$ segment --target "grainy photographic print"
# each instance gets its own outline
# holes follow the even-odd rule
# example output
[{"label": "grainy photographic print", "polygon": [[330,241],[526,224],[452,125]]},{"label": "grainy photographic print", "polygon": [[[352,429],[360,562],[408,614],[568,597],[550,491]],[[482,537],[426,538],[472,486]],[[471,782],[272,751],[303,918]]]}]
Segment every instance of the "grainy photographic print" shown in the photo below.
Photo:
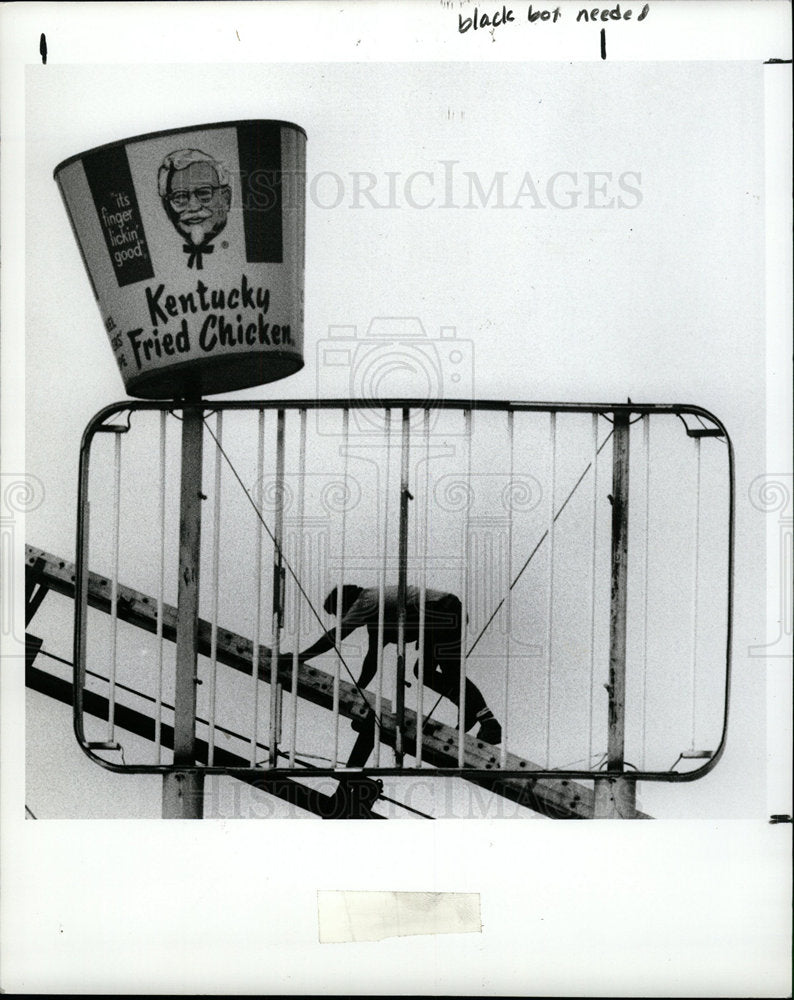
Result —
[{"label": "grainy photographic print", "polygon": [[[110,5],[5,9],[3,420],[4,989],[19,991],[345,993],[686,996],[784,996],[789,987],[791,562],[790,259],[789,10],[782,3],[479,5],[444,3]],[[47,911],[47,963],[32,966],[36,900]]]}]

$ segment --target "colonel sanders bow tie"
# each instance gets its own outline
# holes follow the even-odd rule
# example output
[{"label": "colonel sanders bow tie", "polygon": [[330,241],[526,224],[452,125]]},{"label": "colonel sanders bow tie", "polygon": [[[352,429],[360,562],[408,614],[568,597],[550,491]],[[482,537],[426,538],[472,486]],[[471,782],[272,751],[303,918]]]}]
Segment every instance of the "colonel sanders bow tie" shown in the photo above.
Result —
[{"label": "colonel sanders bow tie", "polygon": [[202,261],[203,255],[213,253],[214,247],[209,244],[201,244],[197,245],[183,244],[183,251],[189,255],[187,263],[188,268],[194,267],[198,270],[204,269]]}]

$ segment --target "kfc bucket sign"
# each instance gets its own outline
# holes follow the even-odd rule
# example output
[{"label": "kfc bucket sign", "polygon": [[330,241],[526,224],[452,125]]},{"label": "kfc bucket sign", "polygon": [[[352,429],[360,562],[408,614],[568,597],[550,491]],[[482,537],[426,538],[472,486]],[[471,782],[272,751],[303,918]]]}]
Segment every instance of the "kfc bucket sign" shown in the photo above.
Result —
[{"label": "kfc bucket sign", "polygon": [[112,348],[128,394],[148,398],[175,398],[231,391],[280,379],[302,369],[305,226],[305,131],[297,125],[281,121],[255,120],[205,125],[149,134],[106,145],[67,159],[53,172],[59,185]]}]

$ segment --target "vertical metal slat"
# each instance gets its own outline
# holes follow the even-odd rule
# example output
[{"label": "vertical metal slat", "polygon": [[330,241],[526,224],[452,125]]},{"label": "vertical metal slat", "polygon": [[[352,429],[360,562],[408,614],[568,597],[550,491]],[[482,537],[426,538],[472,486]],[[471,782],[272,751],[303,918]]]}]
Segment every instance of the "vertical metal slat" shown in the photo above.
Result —
[{"label": "vertical metal slat", "polygon": [[252,705],[251,766],[256,764],[259,721],[259,688],[262,593],[263,509],[264,434],[265,422],[265,414],[263,409],[258,410],[258,432],[256,494],[258,498],[257,511],[255,558],[255,618],[253,632],[253,645],[251,691]]},{"label": "vertical metal slat", "polygon": [[162,723],[164,652],[163,623],[165,561],[165,520],[166,506],[165,502],[166,484],[166,413],[163,409],[160,413],[159,454],[159,507],[158,511],[159,531],[159,556],[157,602],[156,642],[157,648],[157,688],[155,718],[155,745],[158,765],[162,763]]},{"label": "vertical metal slat", "polygon": [[[377,630],[378,639],[377,656],[377,683],[375,705],[375,714],[380,726],[382,715],[383,678],[383,652],[385,588],[388,554],[389,522],[389,499],[391,448],[391,409],[385,409],[385,434],[386,442],[384,489],[384,517],[382,555],[380,564],[379,585],[378,621]],[[380,767],[381,741],[378,737],[375,746],[375,766]]]},{"label": "vertical metal slat", "polygon": [[274,568],[272,611],[272,640],[270,666],[270,687],[269,762],[271,767],[276,767],[277,763],[281,723],[281,687],[278,676],[283,605],[283,559],[282,546],[283,542],[284,438],[285,412],[282,408],[277,413],[276,458],[276,483],[274,537]]},{"label": "vertical metal slat", "polygon": [[472,464],[472,411],[467,409],[464,414],[465,437],[467,449],[466,505],[464,524],[463,568],[462,577],[460,637],[460,673],[458,699],[459,705],[458,738],[458,767],[464,767],[465,747],[465,713],[466,659],[468,625],[467,620],[469,563],[470,553],[470,520],[471,504],[470,500]]},{"label": "vertical metal slat", "polygon": [[208,735],[208,764],[212,766],[214,761],[216,730],[217,682],[217,641],[219,602],[219,587],[221,486],[222,410],[216,413],[216,423],[215,434],[216,442],[214,472],[213,523],[211,602],[210,675],[208,722],[209,726]]},{"label": "vertical metal slat", "polygon": [[295,633],[293,646],[291,684],[291,709],[292,719],[289,754],[289,766],[294,767],[295,763],[297,734],[298,678],[298,660],[301,637],[302,611],[302,602],[299,584],[303,569],[303,524],[305,508],[305,471],[306,449],[306,408],[301,408],[300,413],[300,433],[298,487],[297,548],[294,573],[293,604],[295,611]]},{"label": "vertical metal slat", "polygon": [[343,441],[342,446],[344,462],[343,469],[343,501],[341,526],[340,557],[337,593],[337,608],[335,638],[336,653],[333,692],[333,720],[334,738],[333,765],[336,769],[339,765],[339,724],[341,661],[341,628],[343,613],[342,601],[345,567],[347,491],[348,485],[348,468],[349,410],[346,406],[343,410]]},{"label": "vertical metal slat", "polygon": [[595,622],[596,576],[597,559],[596,558],[598,499],[598,414],[594,413],[592,417],[592,451],[590,465],[593,471],[593,479],[591,503],[591,554],[590,577],[590,653],[588,709],[588,745],[587,768],[593,768],[593,721],[595,685]]},{"label": "vertical metal slat", "polygon": [[507,410],[507,421],[509,448],[508,519],[508,539],[507,568],[508,590],[505,603],[506,615],[505,681],[504,690],[502,736],[500,759],[500,767],[504,768],[506,764],[507,748],[509,728],[511,633],[512,627],[512,562],[513,540],[513,501],[514,463],[514,414],[512,410]]},{"label": "vertical metal slat", "polygon": [[547,596],[546,657],[544,722],[545,728],[545,759],[546,767],[550,767],[551,719],[551,681],[553,665],[553,632],[554,610],[553,596],[554,586],[555,532],[556,476],[556,412],[552,411],[550,415],[549,432],[549,498],[547,534],[549,545]]},{"label": "vertical metal slat", "polygon": [[696,458],[696,498],[693,534],[693,600],[692,623],[691,682],[691,750],[696,750],[697,671],[699,622],[699,569],[700,561],[699,546],[701,511],[701,442],[700,437],[694,438]]},{"label": "vertical metal slat", "polygon": [[645,490],[643,516],[642,592],[643,596],[641,657],[642,662],[641,707],[641,766],[643,770],[646,765],[647,743],[647,697],[648,619],[649,563],[650,499],[650,471],[651,467],[650,446],[650,414],[644,414],[642,419],[643,423],[643,449],[645,464]]},{"label": "vertical metal slat", "polygon": [[113,567],[111,583],[111,652],[109,672],[108,741],[114,743],[115,727],[116,678],[117,668],[118,618],[117,610],[118,596],[120,531],[120,510],[121,498],[120,494],[121,474],[121,441],[120,434],[117,430],[114,435],[114,476],[113,499]]},{"label": "vertical metal slat", "polygon": [[410,432],[409,411],[406,407],[402,412],[400,511],[398,547],[399,558],[398,573],[397,667],[395,700],[397,721],[395,739],[396,767],[402,767],[405,750],[405,634],[407,578],[407,538],[409,487],[409,464]]},{"label": "vertical metal slat", "polygon": [[429,517],[429,476],[430,454],[430,411],[425,407],[423,428],[424,438],[425,464],[423,482],[423,503],[421,529],[421,542],[418,546],[421,564],[419,605],[418,641],[417,646],[418,657],[417,700],[416,765],[421,768],[423,759],[424,690],[424,668],[427,573]]}]

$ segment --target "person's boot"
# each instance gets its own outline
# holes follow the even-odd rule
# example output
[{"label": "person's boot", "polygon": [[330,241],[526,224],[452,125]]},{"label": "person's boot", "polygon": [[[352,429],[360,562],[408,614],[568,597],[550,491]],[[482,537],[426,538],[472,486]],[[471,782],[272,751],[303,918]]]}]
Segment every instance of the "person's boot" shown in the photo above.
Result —
[{"label": "person's boot", "polygon": [[502,734],[501,727],[491,711],[486,708],[477,714],[477,720],[481,723],[476,738],[481,741],[494,745],[500,744],[502,740]]}]

